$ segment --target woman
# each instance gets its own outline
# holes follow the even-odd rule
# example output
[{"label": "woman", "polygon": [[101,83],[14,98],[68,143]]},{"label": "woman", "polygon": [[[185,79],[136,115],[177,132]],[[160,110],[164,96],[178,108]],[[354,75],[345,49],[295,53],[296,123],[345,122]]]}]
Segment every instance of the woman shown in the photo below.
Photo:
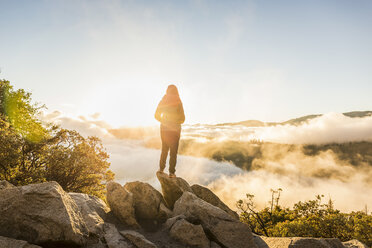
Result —
[{"label": "woman", "polygon": [[164,172],[168,151],[170,151],[169,170],[169,177],[176,177],[175,172],[176,161],[181,129],[181,124],[185,122],[185,117],[182,103],[176,86],[174,85],[169,85],[165,94],[159,104],[156,110],[155,117],[161,124],[160,129],[162,145],[162,150],[159,164],[160,168],[158,172]]}]

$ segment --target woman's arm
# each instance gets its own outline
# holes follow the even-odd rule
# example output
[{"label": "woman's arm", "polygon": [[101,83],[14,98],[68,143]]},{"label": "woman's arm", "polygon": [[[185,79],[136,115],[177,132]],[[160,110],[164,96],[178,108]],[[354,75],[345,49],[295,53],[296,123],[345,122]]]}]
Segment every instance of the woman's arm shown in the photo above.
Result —
[{"label": "woman's arm", "polygon": [[184,112],[183,105],[184,104],[180,103],[179,108],[179,119],[178,117],[179,124],[183,124],[185,120],[185,116]]},{"label": "woman's arm", "polygon": [[162,111],[163,113],[162,109],[163,109],[161,102],[160,102],[157,107],[155,114],[155,119],[159,121],[160,123],[162,120]]}]

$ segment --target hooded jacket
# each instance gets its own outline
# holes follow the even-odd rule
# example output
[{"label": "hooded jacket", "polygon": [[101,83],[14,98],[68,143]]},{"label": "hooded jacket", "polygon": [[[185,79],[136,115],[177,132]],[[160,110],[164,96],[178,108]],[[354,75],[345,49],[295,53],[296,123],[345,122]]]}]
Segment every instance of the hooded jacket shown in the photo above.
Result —
[{"label": "hooded jacket", "polygon": [[181,124],[185,122],[185,118],[183,106],[176,87],[168,87],[167,93],[163,97],[158,106],[155,113],[155,117],[164,127],[175,128],[179,129]]}]

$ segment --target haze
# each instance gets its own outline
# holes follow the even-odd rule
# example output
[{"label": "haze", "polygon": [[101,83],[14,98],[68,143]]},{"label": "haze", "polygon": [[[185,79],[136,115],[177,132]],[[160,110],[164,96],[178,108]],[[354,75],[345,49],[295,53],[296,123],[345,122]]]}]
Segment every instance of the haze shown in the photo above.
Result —
[{"label": "haze", "polygon": [[372,34],[370,30],[372,23],[372,2],[367,0],[353,1],[344,0],[330,1],[107,1],[26,1],[0,0],[0,57],[1,77],[10,80],[16,87],[32,91],[34,99],[47,105],[50,112],[57,110],[71,116],[88,115],[100,112],[102,119],[114,126],[142,126],[155,124],[153,113],[168,84],[173,83],[178,86],[184,103],[187,123],[210,123],[239,121],[249,119],[258,119],[264,121],[279,121],[308,114],[372,109],[372,103],[370,99],[372,71]]}]

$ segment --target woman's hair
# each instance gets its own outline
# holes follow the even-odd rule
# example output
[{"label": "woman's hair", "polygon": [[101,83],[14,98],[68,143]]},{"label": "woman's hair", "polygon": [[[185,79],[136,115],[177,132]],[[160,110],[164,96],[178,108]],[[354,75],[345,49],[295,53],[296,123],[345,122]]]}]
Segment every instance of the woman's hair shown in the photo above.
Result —
[{"label": "woman's hair", "polygon": [[177,87],[174,85],[172,84],[168,86],[166,93],[168,95],[177,95],[177,96],[179,95]]}]

